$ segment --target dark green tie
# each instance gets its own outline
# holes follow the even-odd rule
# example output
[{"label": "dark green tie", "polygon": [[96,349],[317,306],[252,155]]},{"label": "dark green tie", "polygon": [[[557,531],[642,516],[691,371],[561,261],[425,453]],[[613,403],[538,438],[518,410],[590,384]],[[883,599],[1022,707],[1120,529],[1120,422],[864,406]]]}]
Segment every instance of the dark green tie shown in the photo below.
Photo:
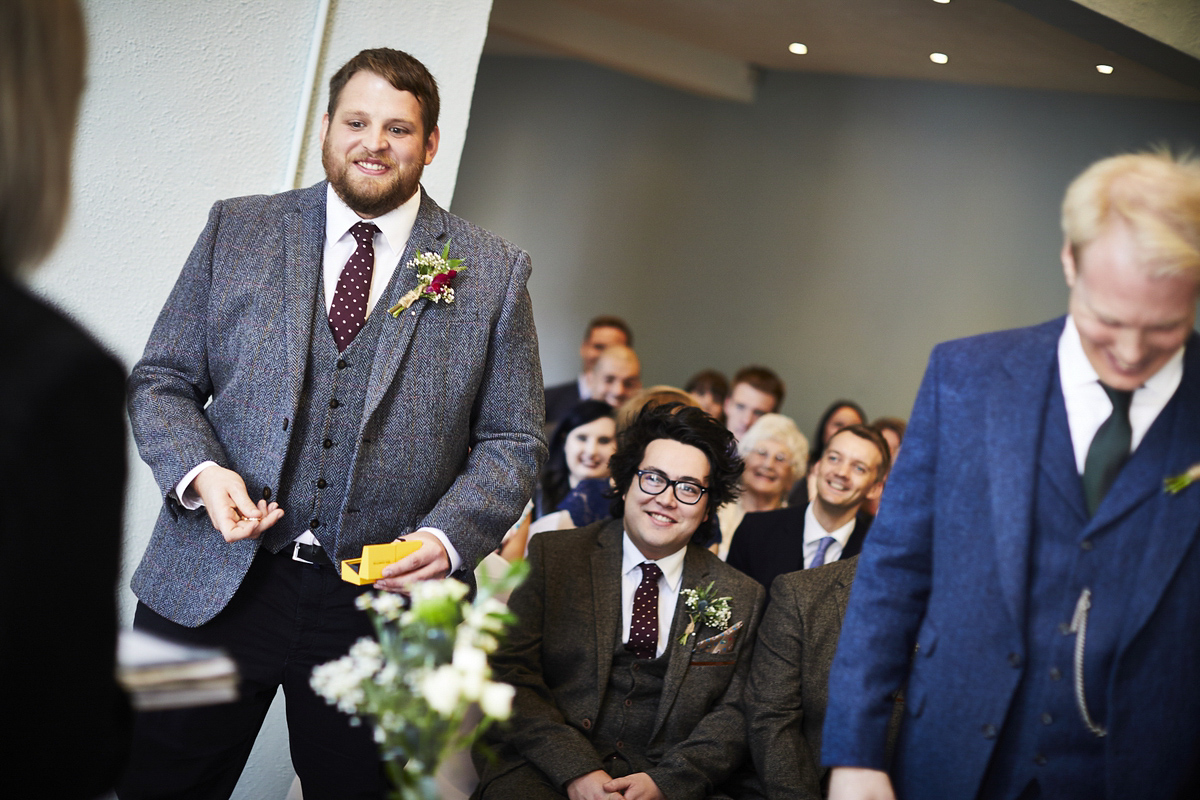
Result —
[{"label": "dark green tie", "polygon": [[1113,409],[1111,416],[1101,425],[1091,443],[1086,457],[1083,476],[1083,486],[1089,514],[1094,514],[1130,453],[1132,433],[1129,417],[1129,410],[1133,392],[1129,390],[1118,390],[1100,383],[1112,403]]}]

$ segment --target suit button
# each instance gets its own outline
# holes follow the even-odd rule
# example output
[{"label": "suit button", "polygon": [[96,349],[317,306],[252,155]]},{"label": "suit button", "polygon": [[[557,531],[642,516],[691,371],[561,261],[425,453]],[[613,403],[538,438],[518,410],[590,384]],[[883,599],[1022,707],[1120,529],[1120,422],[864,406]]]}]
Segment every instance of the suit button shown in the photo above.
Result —
[{"label": "suit button", "polygon": [[1052,724],[1053,718],[1051,714],[1045,711],[1041,716],[1041,720],[1042,724],[1047,726]]},{"label": "suit button", "polygon": [[1061,671],[1057,668],[1050,668],[1049,675],[1052,681],[1056,681],[1060,680],[1062,676]]},{"label": "suit button", "polygon": [[619,749],[623,749],[624,747],[623,741],[618,741],[615,746]]},{"label": "suit button", "polygon": [[316,485],[320,489],[326,488],[327,484],[325,480],[322,478],[317,481]]},{"label": "suit button", "polygon": [[1008,660],[1010,664],[1013,668],[1019,668],[1021,665],[1021,656],[1017,653],[1013,652],[1008,655]]},{"label": "suit button", "polygon": [[262,496],[264,500],[270,500],[272,494],[272,490],[269,486],[265,486],[262,492]]},{"label": "suit button", "polygon": [[340,357],[336,363],[336,366],[338,370],[344,369],[347,365],[346,361]]},{"label": "suit button", "polygon": [[582,720],[581,726],[586,730],[590,730],[592,724],[590,719],[586,718]]},{"label": "suit button", "polygon": [[981,728],[981,732],[985,739],[995,739],[997,731],[995,727],[990,724],[984,724]]},{"label": "suit button", "polygon": [[636,663],[635,662],[632,666],[632,671],[637,672],[635,671],[639,671],[640,667],[640,665]]},{"label": "suit button", "polygon": [[1092,551],[1094,547],[1094,543],[1090,540],[1084,540],[1080,545],[1081,549],[1086,552]]},{"label": "suit button", "polygon": [[320,527],[320,522],[318,518],[313,518],[310,522],[309,527],[312,529],[316,529]]},{"label": "suit button", "polygon": [[329,408],[334,409],[339,408],[339,402],[336,398],[332,398],[329,402]]},{"label": "suit button", "polygon": [[322,443],[324,448],[327,449],[332,448],[333,444],[332,440],[325,438]]},{"label": "suit button", "polygon": [[1044,755],[1039,753],[1035,756],[1033,760],[1035,764],[1039,766],[1043,766],[1047,763],[1047,759]]},{"label": "suit button", "polygon": [[623,704],[627,707],[631,707],[633,704],[631,699],[625,699]]}]

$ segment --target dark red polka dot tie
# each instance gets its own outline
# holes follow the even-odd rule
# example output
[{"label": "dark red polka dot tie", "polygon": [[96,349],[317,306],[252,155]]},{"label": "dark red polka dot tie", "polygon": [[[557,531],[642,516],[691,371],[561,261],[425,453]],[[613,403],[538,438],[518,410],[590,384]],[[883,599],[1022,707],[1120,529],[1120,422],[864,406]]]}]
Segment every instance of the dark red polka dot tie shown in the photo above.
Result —
[{"label": "dark red polka dot tie", "polygon": [[353,340],[365,322],[374,261],[373,237],[379,230],[374,224],[361,221],[350,227],[350,233],[357,242],[356,250],[347,262],[338,280],[329,315],[329,323],[339,352],[343,351]]},{"label": "dark red polka dot tie", "polygon": [[635,593],[632,611],[630,632],[626,649],[639,658],[654,658],[657,652],[659,633],[658,601],[659,597],[659,580],[663,574],[661,569],[653,562],[645,562],[639,565],[643,572],[643,578]]}]

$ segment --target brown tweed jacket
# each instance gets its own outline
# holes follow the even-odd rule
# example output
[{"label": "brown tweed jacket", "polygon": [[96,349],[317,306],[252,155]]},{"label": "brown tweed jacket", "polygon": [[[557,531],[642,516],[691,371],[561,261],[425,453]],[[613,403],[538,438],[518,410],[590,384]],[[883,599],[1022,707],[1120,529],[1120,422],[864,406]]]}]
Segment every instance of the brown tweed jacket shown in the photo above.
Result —
[{"label": "brown tweed jacket", "polygon": [[[492,735],[498,759],[485,764],[481,757],[481,793],[490,781],[529,762],[561,791],[570,780],[603,766],[590,738],[610,677],[612,653],[622,632],[620,584],[623,528],[621,520],[608,520],[579,529],[542,535],[530,541],[530,577],[511,595],[510,606],[520,620],[493,659],[496,678],[517,687],[512,722]],[[647,771],[664,795],[671,798],[701,798],[713,794],[745,757],[744,719],[739,705],[765,596],[765,589],[701,548],[688,545],[681,586],[685,589],[706,586],[712,580],[717,596],[731,596],[732,625],[743,622],[729,653],[697,653],[695,643],[720,632],[703,626],[682,645],[678,642],[688,622],[684,600],[679,601],[672,626],[667,673],[646,757],[654,766]]]}]

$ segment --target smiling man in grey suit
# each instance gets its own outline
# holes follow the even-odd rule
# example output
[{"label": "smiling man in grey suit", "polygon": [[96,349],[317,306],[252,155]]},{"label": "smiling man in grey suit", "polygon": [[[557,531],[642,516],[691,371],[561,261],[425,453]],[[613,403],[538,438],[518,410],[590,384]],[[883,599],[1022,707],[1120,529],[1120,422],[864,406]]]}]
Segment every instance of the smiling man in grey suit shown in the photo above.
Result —
[{"label": "smiling man in grey suit", "polygon": [[[419,188],[420,175],[439,147],[437,84],[421,63],[398,50],[365,50],[334,74],[320,136],[328,183],[279,195],[247,197],[216,203],[130,379],[130,410],[135,438],[163,493],[164,508],[132,585],[140,600],[134,625],[176,639],[228,648],[243,676],[240,702],[224,706],[140,716],[132,764],[120,797],[223,797],[232,791],[277,687],[285,689],[292,755],[306,798],[379,797],[385,790],[370,734],[315,696],[307,683],[313,666],[340,656],[370,626],[353,604],[361,589],[340,581],[336,564],[360,556],[363,546],[404,537],[421,541],[420,550],[388,567],[377,587],[400,592],[412,581],[455,575],[470,583],[473,568],[496,544],[526,502],[544,454],[540,369],[527,285],[528,254],[442,210]],[[410,262],[420,254],[444,252],[461,267],[426,288]]]},{"label": "smiling man in grey suit", "polygon": [[[645,410],[624,432],[609,467],[621,499],[614,501],[614,519],[575,530],[544,534],[530,541],[531,576],[513,592],[510,604],[519,621],[492,661],[498,679],[516,686],[511,724],[494,735],[497,758],[483,764],[478,798],[546,798],[651,800],[666,797],[681,800],[716,796],[746,752],[740,701],[766,591],[691,541],[698,527],[709,524],[717,507],[734,496],[742,465],[731,433],[700,409],[671,404]],[[688,594],[708,588],[710,598],[726,598],[731,612],[725,619],[689,607]]]}]

